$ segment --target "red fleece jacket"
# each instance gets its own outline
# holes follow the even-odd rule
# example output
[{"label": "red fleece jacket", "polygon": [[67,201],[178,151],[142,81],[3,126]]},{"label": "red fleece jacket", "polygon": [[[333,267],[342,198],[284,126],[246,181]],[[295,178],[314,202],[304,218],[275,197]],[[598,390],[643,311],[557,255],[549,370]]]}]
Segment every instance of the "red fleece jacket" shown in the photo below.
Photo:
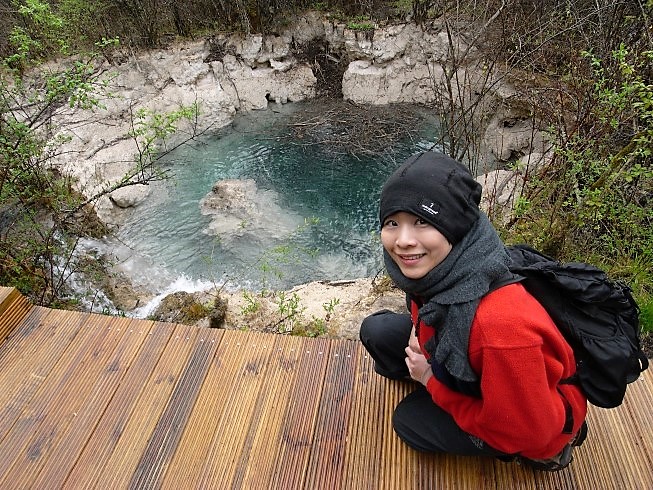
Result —
[{"label": "red fleece jacket", "polygon": [[[480,376],[481,398],[474,398],[452,390],[432,376],[426,386],[435,403],[452,415],[456,422],[463,430],[480,438],[497,450],[534,459],[542,459],[554,456],[568,443],[572,435],[562,433],[566,418],[565,406],[570,404],[573,415],[573,434],[579,430],[587,411],[587,400],[577,386],[558,383],[576,372],[573,352],[541,305],[518,283],[500,288],[490,293],[481,300],[471,327],[469,343],[469,360],[472,368]],[[420,323],[418,339],[423,352],[428,357],[424,345],[435,332],[435,327]],[[417,321],[417,308],[415,302],[411,306],[413,322]]]}]

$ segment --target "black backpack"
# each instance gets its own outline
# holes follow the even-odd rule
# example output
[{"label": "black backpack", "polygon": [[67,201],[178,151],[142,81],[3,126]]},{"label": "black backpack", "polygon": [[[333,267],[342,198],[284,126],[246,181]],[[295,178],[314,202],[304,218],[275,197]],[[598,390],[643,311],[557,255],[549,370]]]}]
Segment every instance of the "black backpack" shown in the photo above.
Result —
[{"label": "black backpack", "polygon": [[648,359],[641,349],[639,317],[639,309],[631,294],[630,288],[621,282],[609,280],[605,272],[589,264],[575,262],[563,264],[525,245],[506,247],[513,261],[510,271],[524,278],[521,282],[529,292],[542,304],[574,351],[577,367],[575,375],[562,382],[579,384],[589,402],[599,407],[612,408],[622,403],[628,383],[635,381],[648,366]]}]

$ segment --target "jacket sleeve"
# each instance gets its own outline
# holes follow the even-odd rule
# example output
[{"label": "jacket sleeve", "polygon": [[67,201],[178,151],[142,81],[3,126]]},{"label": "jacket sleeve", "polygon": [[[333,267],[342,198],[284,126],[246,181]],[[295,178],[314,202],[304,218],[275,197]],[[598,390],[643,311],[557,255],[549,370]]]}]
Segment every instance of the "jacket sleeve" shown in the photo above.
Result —
[{"label": "jacket sleeve", "polygon": [[560,435],[566,419],[564,402],[554,386],[548,381],[544,368],[545,362],[539,348],[535,347],[503,350],[490,348],[482,350],[483,372],[481,378],[482,399],[474,398],[451,390],[433,377],[429,380],[427,388],[435,402],[454,417],[455,421],[463,430],[480,438],[494,448],[509,454],[519,453],[532,458],[542,458],[551,456],[548,445]]},{"label": "jacket sleeve", "polygon": [[479,374],[481,382],[481,398],[470,397],[452,390],[432,377],[426,386],[435,403],[451,414],[456,422],[463,430],[480,438],[496,449],[509,454],[518,454],[535,459],[552,457],[570,440],[571,434],[562,434],[571,409],[574,414],[574,431],[581,425],[586,413],[586,401],[576,386],[558,384],[560,380],[572,374],[575,369],[573,353],[545,312],[539,305],[520,302],[521,308],[504,302],[497,304],[497,295],[479,307],[470,335],[469,357],[472,368]]}]

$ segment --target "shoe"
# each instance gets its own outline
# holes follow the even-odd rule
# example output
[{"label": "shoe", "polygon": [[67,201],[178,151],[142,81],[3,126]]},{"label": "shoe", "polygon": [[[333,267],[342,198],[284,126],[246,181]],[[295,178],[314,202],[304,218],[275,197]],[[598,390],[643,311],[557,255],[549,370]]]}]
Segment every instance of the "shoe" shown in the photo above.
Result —
[{"label": "shoe", "polygon": [[567,444],[560,453],[553,457],[548,459],[531,459],[522,457],[518,460],[520,464],[523,463],[536,470],[553,472],[562,470],[568,466],[573,461],[572,452],[573,448],[572,444]]},{"label": "shoe", "polygon": [[588,430],[587,422],[585,421],[577,433],[562,450],[562,451],[552,458],[547,459],[537,460],[520,457],[518,460],[519,463],[524,463],[534,469],[541,471],[559,471],[565,468],[573,461],[572,452],[573,448],[582,445],[587,436]]},{"label": "shoe", "polygon": [[577,447],[582,445],[586,438],[588,433],[588,426],[587,421],[584,421],[581,427],[578,432],[570,442],[572,446]]}]

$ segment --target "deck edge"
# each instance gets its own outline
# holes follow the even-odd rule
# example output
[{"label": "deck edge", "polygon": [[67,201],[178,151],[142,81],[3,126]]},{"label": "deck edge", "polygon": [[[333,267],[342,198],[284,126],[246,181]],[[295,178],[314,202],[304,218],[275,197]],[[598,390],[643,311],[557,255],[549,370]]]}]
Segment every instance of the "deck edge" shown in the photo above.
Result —
[{"label": "deck edge", "polygon": [[2,344],[6,339],[21,323],[33,306],[29,300],[24,296],[16,288],[0,286],[0,344]]}]

